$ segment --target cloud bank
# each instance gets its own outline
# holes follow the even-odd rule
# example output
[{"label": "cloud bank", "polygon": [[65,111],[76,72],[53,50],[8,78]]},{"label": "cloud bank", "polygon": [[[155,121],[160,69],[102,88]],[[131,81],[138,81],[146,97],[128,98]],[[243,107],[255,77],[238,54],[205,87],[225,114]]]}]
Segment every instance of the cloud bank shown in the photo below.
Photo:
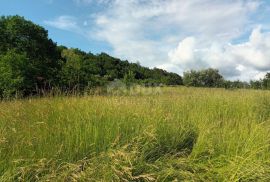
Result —
[{"label": "cloud bank", "polygon": [[233,44],[228,44],[224,45],[220,43],[213,43],[208,47],[203,49],[198,47],[199,44],[197,39],[193,37],[188,37],[181,41],[177,47],[168,53],[170,63],[176,67],[180,67],[184,70],[189,69],[198,69],[211,67],[219,69],[223,75],[232,79],[240,78],[243,80],[248,80],[251,78],[255,79],[259,79],[265,72],[270,70],[270,33],[262,33],[260,27],[256,27],[258,28],[253,29],[248,41],[242,43],[231,45]]}]

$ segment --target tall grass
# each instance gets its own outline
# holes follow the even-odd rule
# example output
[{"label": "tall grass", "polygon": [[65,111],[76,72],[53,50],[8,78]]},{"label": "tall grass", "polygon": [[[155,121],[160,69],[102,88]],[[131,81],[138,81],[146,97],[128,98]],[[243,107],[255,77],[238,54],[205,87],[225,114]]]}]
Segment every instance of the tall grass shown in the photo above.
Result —
[{"label": "tall grass", "polygon": [[178,88],[163,88],[159,94],[147,95],[142,94],[136,95],[61,97],[19,100],[0,103],[0,181],[171,181],[175,180],[196,181],[270,181],[270,92],[266,91],[209,89],[177,87]]}]

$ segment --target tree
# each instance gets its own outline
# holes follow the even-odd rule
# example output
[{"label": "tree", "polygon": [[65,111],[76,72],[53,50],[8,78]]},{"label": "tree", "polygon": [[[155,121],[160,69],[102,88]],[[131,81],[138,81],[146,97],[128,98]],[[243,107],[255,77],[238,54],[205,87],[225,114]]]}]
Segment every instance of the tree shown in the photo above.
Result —
[{"label": "tree", "polygon": [[127,87],[130,87],[134,82],[135,84],[135,74],[131,71],[128,72],[128,73],[124,75],[124,79],[123,80]]},{"label": "tree", "polygon": [[249,83],[245,82],[239,80],[233,81],[226,80],[224,83],[224,87],[227,89],[246,89],[251,87]]},{"label": "tree", "polygon": [[208,69],[198,71],[192,70],[184,73],[183,81],[184,85],[188,86],[201,87],[222,87],[224,82],[224,79],[222,75],[220,75],[218,70],[210,68]]},{"label": "tree", "polygon": [[203,70],[200,72],[200,81],[203,86],[208,87],[221,87],[223,83],[224,80],[222,75],[219,74],[219,70],[210,68],[209,69]]},{"label": "tree", "polygon": [[[28,92],[31,92],[37,88],[40,89],[49,88],[52,84],[56,84],[57,81],[55,76],[60,68],[60,65],[58,59],[60,58],[60,54],[57,49],[56,45],[52,40],[48,38],[48,32],[44,28],[24,19],[23,17],[17,16],[12,16],[4,17],[4,16],[0,18],[0,32],[1,36],[0,41],[0,55],[9,55],[9,57],[13,57],[7,53],[11,50],[18,55],[23,55],[27,60],[27,64],[30,69],[28,73],[25,73],[24,77],[27,81]],[[14,58],[15,62],[20,60]],[[13,75],[16,73],[10,73]]]},{"label": "tree", "polygon": [[65,60],[65,64],[62,67],[62,71],[61,78],[62,84],[66,85],[70,89],[72,89],[79,85],[83,82],[82,80],[83,78],[81,70],[82,66],[82,57],[78,54],[76,54],[75,50],[71,49],[64,49],[62,52],[62,58],[66,59]]},{"label": "tree", "polygon": [[257,80],[255,81],[251,80],[250,83],[250,87],[254,89],[262,89],[263,85],[262,87],[262,80]]},{"label": "tree", "polygon": [[19,54],[17,53],[13,50],[9,51],[4,55],[0,55],[0,97],[11,97],[19,94],[20,95],[25,95],[26,91],[30,88],[27,88],[30,83],[28,78],[29,76],[29,72],[30,68],[28,62],[29,61],[27,58],[25,54]]},{"label": "tree", "polygon": [[58,46],[52,40],[48,38],[48,32],[42,27],[19,16],[2,16],[0,19],[0,72],[0,97],[8,96],[9,97],[20,93],[25,96],[29,95],[38,94],[42,91],[48,91],[54,87],[59,87],[66,90],[72,90],[76,88],[80,91],[86,88],[104,85],[107,83],[116,79],[123,80],[128,84],[137,83],[152,83],[152,85],[160,84],[171,85],[178,85],[182,84],[182,80],[181,76],[157,68],[151,69],[144,67],[137,63],[131,63],[112,57],[105,53],[96,55],[84,52],[78,49],[69,49],[63,46]]},{"label": "tree", "polygon": [[270,73],[267,73],[262,81],[262,85],[264,89],[270,89]]},{"label": "tree", "polygon": [[183,80],[183,84],[186,86],[192,86],[196,87],[201,86],[199,82],[199,74],[198,72],[194,70],[189,70],[191,71],[184,72]]},{"label": "tree", "polygon": [[163,84],[168,85],[182,85],[183,83],[182,77],[177,74],[173,73],[169,74],[165,77],[163,77],[162,82]]}]

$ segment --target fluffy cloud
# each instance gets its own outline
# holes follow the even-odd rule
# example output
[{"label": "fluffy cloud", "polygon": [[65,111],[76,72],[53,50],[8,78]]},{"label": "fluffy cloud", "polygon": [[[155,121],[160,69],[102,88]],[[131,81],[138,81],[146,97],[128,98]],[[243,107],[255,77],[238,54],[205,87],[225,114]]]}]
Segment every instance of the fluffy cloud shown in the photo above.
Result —
[{"label": "fluffy cloud", "polygon": [[235,57],[235,59],[239,59],[240,62],[242,60],[243,64],[250,66],[258,70],[263,71],[270,70],[270,33],[261,33],[261,29],[259,28],[255,28],[257,29],[254,29],[250,37],[248,42],[232,46],[232,53]]},{"label": "fluffy cloud", "polygon": [[[248,16],[257,9],[259,5],[259,1],[230,0],[226,1],[198,0],[181,1],[177,0],[127,0],[115,0],[110,3],[109,8],[97,16],[97,23],[102,31],[111,31],[113,26],[114,33],[122,34],[124,32],[129,31],[133,38],[143,38],[148,40],[154,37],[158,39],[163,39],[173,35],[175,40],[179,40],[187,35],[194,34],[199,34],[206,40],[210,38],[216,39],[220,41],[229,40],[238,36],[242,33],[241,31],[248,21]],[[108,41],[113,44],[113,41]]]},{"label": "fluffy cloud", "polygon": [[256,27],[252,32],[247,42],[232,45],[232,44],[223,45],[220,43],[212,43],[211,47],[202,48],[198,48],[199,44],[196,43],[196,39],[194,37],[190,37],[186,38],[179,43],[178,47],[170,51],[168,55],[170,59],[171,67],[180,67],[184,69],[197,69],[210,67],[217,68],[226,76],[232,79],[240,78],[241,80],[256,79],[261,78],[265,73],[265,72],[270,70],[270,33],[262,33],[260,27]]},{"label": "fluffy cloud", "polygon": [[[265,60],[267,46],[255,46],[253,40],[255,35],[258,30],[254,30],[250,38],[249,42],[237,45],[227,44],[249,30],[249,16],[257,10],[262,1],[244,0],[213,1],[211,0],[191,0],[187,1],[171,0],[163,1],[165,0],[115,0],[110,2],[110,8],[95,16],[97,29],[94,35],[101,40],[106,41],[113,47],[114,53],[117,56],[135,61],[139,60],[144,65],[152,67],[156,66],[180,73],[187,69],[198,69],[208,67],[215,67],[221,69],[222,73],[231,78],[239,77],[237,78],[245,79],[241,72],[253,72],[252,66],[259,70],[264,70],[268,69]],[[255,60],[250,60],[252,56]]]}]

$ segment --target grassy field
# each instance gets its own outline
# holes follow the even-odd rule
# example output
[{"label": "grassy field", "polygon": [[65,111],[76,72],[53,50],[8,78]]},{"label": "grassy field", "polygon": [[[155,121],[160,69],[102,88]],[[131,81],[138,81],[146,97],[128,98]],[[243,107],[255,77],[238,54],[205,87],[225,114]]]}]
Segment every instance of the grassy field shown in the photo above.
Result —
[{"label": "grassy field", "polygon": [[270,91],[240,90],[206,89],[178,87],[180,88],[164,88],[157,94],[143,94],[120,96],[102,96],[62,97],[20,100],[0,103],[0,181],[270,181]]}]

